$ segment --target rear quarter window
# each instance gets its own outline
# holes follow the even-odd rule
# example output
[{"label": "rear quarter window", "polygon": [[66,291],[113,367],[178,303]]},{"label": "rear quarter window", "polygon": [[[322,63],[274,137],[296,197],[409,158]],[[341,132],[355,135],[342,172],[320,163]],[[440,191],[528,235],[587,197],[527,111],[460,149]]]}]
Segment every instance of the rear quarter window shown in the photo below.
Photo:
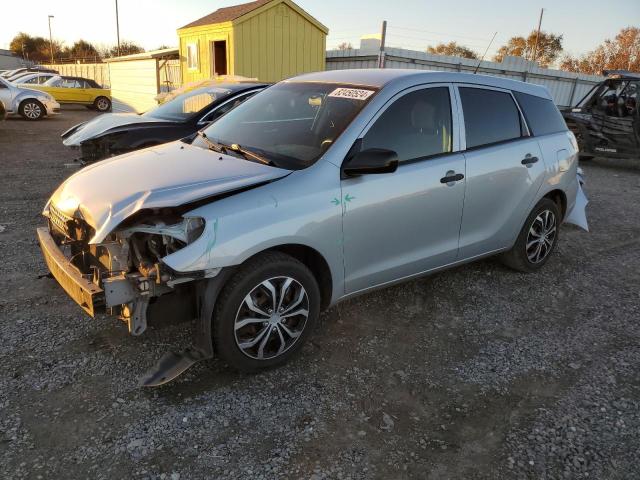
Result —
[{"label": "rear quarter window", "polygon": [[473,88],[461,87],[459,89],[464,115],[467,149],[514,139],[521,137],[521,115],[510,93],[480,88]]},{"label": "rear quarter window", "polygon": [[568,129],[565,121],[561,114],[555,105],[551,100],[519,92],[513,92],[523,112],[528,125],[533,135],[539,136],[566,131]]}]

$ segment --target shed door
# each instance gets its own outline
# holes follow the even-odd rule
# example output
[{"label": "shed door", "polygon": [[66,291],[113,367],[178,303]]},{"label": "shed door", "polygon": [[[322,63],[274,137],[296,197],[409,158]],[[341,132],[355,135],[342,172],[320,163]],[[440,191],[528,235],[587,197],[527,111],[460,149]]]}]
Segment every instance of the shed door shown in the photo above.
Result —
[{"label": "shed door", "polygon": [[227,75],[227,43],[224,39],[220,41],[215,41],[211,42],[211,59],[212,76],[219,75]]}]

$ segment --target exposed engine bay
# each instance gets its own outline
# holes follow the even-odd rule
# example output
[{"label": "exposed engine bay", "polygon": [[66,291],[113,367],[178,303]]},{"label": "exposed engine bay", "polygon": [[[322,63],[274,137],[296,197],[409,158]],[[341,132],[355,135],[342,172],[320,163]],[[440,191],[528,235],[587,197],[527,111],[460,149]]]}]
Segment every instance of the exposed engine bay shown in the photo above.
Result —
[{"label": "exposed engine bay", "polygon": [[[152,211],[142,211],[130,218],[98,244],[88,243],[95,232],[83,219],[68,217],[51,205],[45,213],[48,217],[50,234],[69,262],[87,280],[103,290],[103,294],[97,297],[91,309],[84,308],[92,316],[95,309],[103,309],[111,314],[115,314],[128,323],[129,332],[133,335],[140,335],[146,330],[148,305],[152,299],[173,292],[180,284],[206,277],[205,272],[190,272],[188,276],[175,272],[161,262],[162,258],[183,248],[197,239],[204,232],[205,221],[198,217],[183,217],[170,209],[159,209]],[[209,277],[216,272],[207,272]]]}]

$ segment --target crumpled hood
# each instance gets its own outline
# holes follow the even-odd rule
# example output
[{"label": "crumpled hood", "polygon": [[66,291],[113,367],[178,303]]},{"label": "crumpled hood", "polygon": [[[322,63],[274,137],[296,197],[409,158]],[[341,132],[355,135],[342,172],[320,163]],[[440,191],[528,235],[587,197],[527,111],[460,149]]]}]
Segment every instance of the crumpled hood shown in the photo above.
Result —
[{"label": "crumpled hood", "polygon": [[80,126],[62,141],[65,146],[79,146],[80,143],[97,136],[115,127],[128,125],[145,123],[149,124],[166,123],[170,121],[128,113],[105,113]]},{"label": "crumpled hood", "polygon": [[197,200],[280,178],[290,174],[290,170],[282,169],[207,150],[177,141],[170,143],[134,152],[92,164],[71,176],[55,191],[44,210],[46,215],[50,204],[65,215],[82,218],[95,229],[95,234],[89,243],[99,243],[121,222],[141,209],[179,206]]}]

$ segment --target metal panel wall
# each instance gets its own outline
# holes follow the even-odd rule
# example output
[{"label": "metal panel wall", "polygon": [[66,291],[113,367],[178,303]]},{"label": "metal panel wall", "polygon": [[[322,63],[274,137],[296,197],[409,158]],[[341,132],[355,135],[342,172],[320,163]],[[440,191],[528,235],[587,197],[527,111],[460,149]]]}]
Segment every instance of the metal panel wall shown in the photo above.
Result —
[{"label": "metal panel wall", "polygon": [[285,3],[280,3],[234,26],[233,31],[235,43],[235,74],[252,78],[257,78],[261,81],[276,82],[288,77],[307,72],[325,70],[325,33],[302,15]]},{"label": "metal panel wall", "polygon": [[[499,76],[546,86],[558,106],[572,106],[579,100],[596,84],[602,81],[604,77],[592,75],[578,74],[557,70],[541,68],[535,64],[518,57],[508,57],[502,62],[482,61],[477,73]],[[434,55],[412,50],[390,48],[385,51],[385,68],[392,68],[462,72],[473,72],[477,65],[477,60],[467,59],[458,57]],[[348,50],[332,50],[326,52],[326,70],[361,68],[377,68],[377,52],[354,49]]]},{"label": "metal panel wall", "polygon": [[114,112],[132,112],[141,113],[157,105],[155,97],[159,92],[158,82],[159,78],[157,59],[145,59],[141,60],[120,61],[108,63],[111,82],[112,108]]}]

